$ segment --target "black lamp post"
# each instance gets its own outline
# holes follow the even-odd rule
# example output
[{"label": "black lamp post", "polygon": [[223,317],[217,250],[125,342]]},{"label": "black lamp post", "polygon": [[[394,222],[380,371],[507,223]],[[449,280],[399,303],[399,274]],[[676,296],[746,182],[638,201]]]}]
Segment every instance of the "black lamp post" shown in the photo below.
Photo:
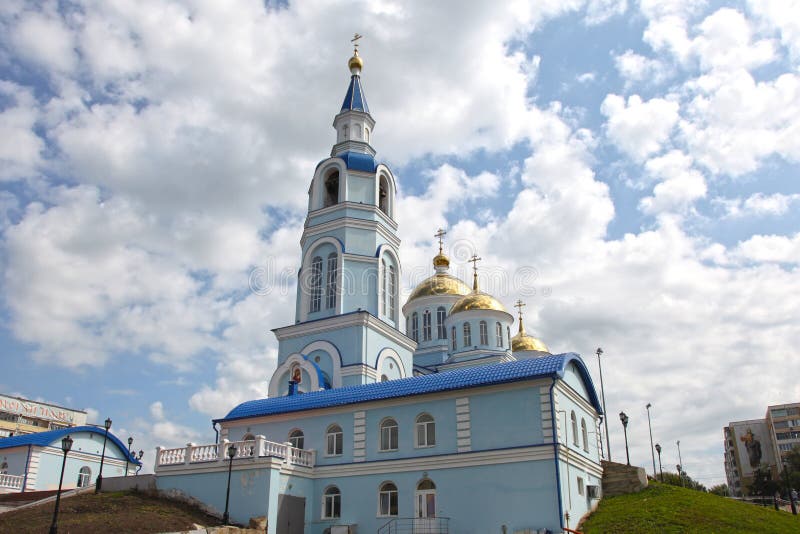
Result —
[{"label": "black lamp post", "polygon": [[104,423],[105,430],[103,446],[101,458],[101,462],[99,472],[96,481],[95,493],[99,493],[101,489],[102,483],[102,473],[104,461],[104,457],[107,439],[109,430],[112,424],[112,420],[109,418],[107,418]]},{"label": "black lamp post", "polygon": [[624,412],[620,412],[619,416],[623,426],[625,439],[627,465],[631,466],[630,465],[629,452],[627,436],[627,429],[629,418]]},{"label": "black lamp post", "polygon": [[650,436],[651,449],[651,453],[653,465],[653,477],[655,480],[656,476],[655,455],[653,451],[653,443],[652,430],[650,414],[651,403],[647,403],[646,407],[648,419],[648,424]]},{"label": "black lamp post", "polygon": [[57,523],[63,479],[65,464],[67,455],[71,448],[73,443],[73,441],[69,435],[62,439],[62,445],[63,457],[59,485],[52,522],[49,530],[50,534],[57,534]]},{"label": "black lamp post", "polygon": [[683,481],[682,468],[681,464],[676,464],[676,469],[678,473],[682,488],[684,486]]},{"label": "black lamp post", "polygon": [[606,406],[604,392],[603,376],[602,371],[601,360],[601,356],[603,352],[602,348],[598,347],[596,351],[598,359],[598,364],[601,383],[601,392],[603,412],[603,417],[605,426],[606,442],[606,449],[609,461],[611,461],[610,445],[608,427],[608,419],[606,410]]},{"label": "black lamp post", "polygon": [[231,477],[232,461],[237,451],[236,447],[234,445],[230,445],[227,451],[227,454],[229,458],[229,466],[227,482],[226,498],[225,509],[222,520],[224,525],[227,525],[229,521],[229,506],[230,484]]},{"label": "black lamp post", "polygon": [[661,444],[656,443],[655,445],[655,449],[657,452],[659,461],[659,465],[660,479],[663,484],[663,470],[661,462],[661,453],[662,449],[660,445]]},{"label": "black lamp post", "polygon": [[676,443],[678,449],[679,457],[678,472],[682,488],[683,486],[684,488],[684,483],[682,471],[682,464],[683,466],[680,448],[680,440],[677,440]]},{"label": "black lamp post", "polygon": [[144,450],[140,450],[137,455],[136,458],[140,463],[140,464],[137,468],[136,473],[136,475],[138,475],[143,466],[141,463],[141,460],[144,454]]},{"label": "black lamp post", "polygon": [[784,469],[784,475],[786,480],[788,496],[790,501],[791,508],[793,515],[797,515],[797,509],[794,490],[791,486],[791,479],[790,472],[788,468],[788,463],[784,461],[783,465]]},{"label": "black lamp post", "polygon": [[125,477],[129,476],[128,475],[128,467],[129,463],[128,458],[132,456],[132,444],[134,440],[132,437],[129,437],[127,441],[129,446],[128,451],[128,455],[126,458]]}]

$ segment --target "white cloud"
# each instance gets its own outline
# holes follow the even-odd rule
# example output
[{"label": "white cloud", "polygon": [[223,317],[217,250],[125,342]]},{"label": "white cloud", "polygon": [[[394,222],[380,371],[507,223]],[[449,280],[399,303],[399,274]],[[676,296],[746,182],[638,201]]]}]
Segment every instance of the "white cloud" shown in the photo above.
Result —
[{"label": "white cloud", "polygon": [[780,34],[781,42],[791,51],[795,60],[800,59],[800,5],[795,2],[789,2],[782,0],[748,0],[748,6],[761,20],[761,22],[772,28],[776,28]]},{"label": "white cloud", "polygon": [[639,206],[646,214],[657,214],[665,212],[683,212],[698,199],[705,197],[707,190],[705,179],[701,173],[693,168],[691,158],[680,152],[673,150],[663,156],[649,160],[644,166],[650,177],[660,182],[654,187],[652,196],[642,198]]},{"label": "white cloud", "polygon": [[38,12],[32,10],[19,13],[15,16],[15,23],[9,37],[15,49],[19,56],[41,68],[52,69],[59,73],[73,71],[77,63],[75,52],[74,35],[59,15],[55,2],[43,2],[39,7],[43,9]]},{"label": "white cloud", "polygon": [[753,36],[750,25],[742,13],[730,8],[722,8],[705,18],[698,27],[700,34],[693,40],[692,47],[693,51],[699,58],[701,69],[718,71],[727,70],[751,69],[769,63],[775,59],[775,49],[772,41],[768,39],[763,39],[753,42]]},{"label": "white cloud", "polygon": [[756,193],[743,200],[740,198],[730,198],[732,199],[720,198],[714,199],[715,203],[722,205],[728,217],[778,216],[785,214],[789,209],[793,203],[800,201],[800,194],[786,194],[776,193],[769,195],[761,193]]},{"label": "white cloud", "polygon": [[0,98],[9,99],[13,104],[6,107],[0,111],[0,138],[4,140],[0,145],[0,182],[5,181],[17,180],[34,176],[38,174],[38,169],[43,163],[41,154],[45,147],[45,142],[33,131],[39,117],[38,107],[35,101],[32,91],[11,82],[0,80]]},{"label": "white cloud", "polygon": [[635,82],[645,82],[651,84],[657,84],[662,82],[667,76],[667,69],[661,61],[643,56],[629,49],[622,54],[615,56],[614,60],[616,69],[626,81],[626,87]]},{"label": "white cloud", "polygon": [[659,152],[668,140],[671,132],[678,119],[679,103],[658,97],[644,102],[639,95],[632,95],[625,101],[624,97],[613,94],[608,94],[600,107],[602,112],[608,119],[606,127],[609,138],[624,152],[636,161],[641,161],[651,154]]},{"label": "white cloud", "polygon": [[739,244],[732,253],[733,256],[746,260],[756,262],[764,262],[791,263],[796,264],[800,263],[800,233],[793,236],[769,235],[756,235]]}]

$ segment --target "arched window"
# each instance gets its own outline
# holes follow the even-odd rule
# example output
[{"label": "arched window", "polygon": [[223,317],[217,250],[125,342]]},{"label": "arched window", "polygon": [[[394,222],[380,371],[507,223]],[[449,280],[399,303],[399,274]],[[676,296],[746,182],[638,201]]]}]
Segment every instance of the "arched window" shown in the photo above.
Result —
[{"label": "arched window", "polygon": [[465,322],[464,324],[463,322],[463,330],[464,344],[465,348],[470,346],[471,344],[472,346],[471,337],[471,328],[469,323]]},{"label": "arched window", "polygon": [[395,265],[389,265],[389,272],[388,297],[389,304],[388,309],[388,315],[391,320],[395,320],[396,312],[396,298],[397,276]]},{"label": "arched window", "polygon": [[369,128],[365,127],[365,140],[368,144],[370,140],[369,138],[370,134]]},{"label": "arched window", "polygon": [[410,331],[411,321],[410,316],[406,316],[406,333],[409,338],[411,333]]},{"label": "arched window", "polygon": [[507,338],[509,341],[509,345],[511,345],[511,341],[510,326],[507,326]]},{"label": "arched window", "polygon": [[416,447],[430,447],[435,445],[435,422],[433,417],[426,413],[422,413],[416,419]]},{"label": "arched window", "polygon": [[325,195],[323,207],[326,207],[338,204],[339,200],[339,171],[334,171],[326,177],[324,184],[325,188]]},{"label": "arched window", "polygon": [[381,176],[379,183],[378,200],[378,206],[381,211],[388,216],[389,214],[389,196],[388,198],[389,191],[388,184],[385,176]]},{"label": "arched window", "polygon": [[503,347],[503,335],[502,326],[500,322],[496,322],[496,343],[497,347]]},{"label": "arched window", "polygon": [[573,441],[574,445],[578,446],[579,444],[578,430],[576,414],[573,410],[571,413],[571,421],[573,437]]},{"label": "arched window", "polygon": [[356,139],[361,139],[362,137],[361,126],[358,124],[354,124],[353,127],[353,138]]},{"label": "arched window", "polygon": [[378,516],[398,516],[398,490],[396,485],[391,482],[384,482],[379,489],[379,495]]},{"label": "arched window", "polygon": [[296,429],[290,432],[288,441],[290,442],[292,447],[303,449],[304,447],[304,435],[302,431],[298,429]]},{"label": "arched window", "polygon": [[415,505],[415,516],[418,518],[432,518],[436,517],[436,486],[431,480],[426,478],[420,482],[417,486]]},{"label": "arched window", "polygon": [[380,309],[379,311],[380,315],[386,315],[387,304],[388,274],[388,268],[385,259],[381,259],[382,276],[381,283],[381,290]]},{"label": "arched window", "polygon": [[454,325],[451,329],[451,336],[452,350],[456,350],[457,349],[457,345],[456,328]]},{"label": "arched window", "polygon": [[419,327],[418,316],[417,312],[412,313],[411,328],[411,338],[416,342],[418,342],[418,333]]},{"label": "arched window", "polygon": [[588,444],[588,434],[587,427],[585,419],[581,418],[581,428],[583,448],[587,453],[589,449]]},{"label": "arched window", "polygon": [[348,140],[349,138],[349,129],[348,125],[344,125],[343,128],[343,138],[344,140]]},{"label": "arched window", "polygon": [[328,456],[341,455],[343,450],[343,433],[341,427],[335,424],[330,426],[329,426],[326,432],[326,453]]},{"label": "arched window", "polygon": [[336,486],[330,486],[324,491],[323,498],[323,514],[322,516],[324,519],[341,518],[341,494],[339,490]]},{"label": "arched window", "polygon": [[431,341],[431,312],[426,309],[423,313],[423,331],[422,329],[423,337],[423,341]]},{"label": "arched window", "polygon": [[91,476],[91,470],[88,466],[84,466],[80,468],[77,484],[77,487],[86,487],[90,484]]},{"label": "arched window", "polygon": [[385,451],[398,450],[398,426],[395,420],[391,418],[387,418],[380,423],[380,450]]},{"label": "arched window", "polygon": [[329,309],[335,308],[337,297],[337,280],[338,260],[338,256],[336,252],[329,254],[327,262],[326,302],[326,308]]},{"label": "arched window", "polygon": [[446,339],[446,329],[445,325],[446,315],[446,309],[443,307],[439,307],[437,310],[437,339]]},{"label": "arched window", "polygon": [[312,313],[320,311],[322,295],[322,257],[316,256],[312,259],[311,268],[310,281],[311,294],[310,307],[309,311]]},{"label": "arched window", "polygon": [[480,345],[488,345],[488,329],[486,321],[480,321],[479,325],[480,341]]}]

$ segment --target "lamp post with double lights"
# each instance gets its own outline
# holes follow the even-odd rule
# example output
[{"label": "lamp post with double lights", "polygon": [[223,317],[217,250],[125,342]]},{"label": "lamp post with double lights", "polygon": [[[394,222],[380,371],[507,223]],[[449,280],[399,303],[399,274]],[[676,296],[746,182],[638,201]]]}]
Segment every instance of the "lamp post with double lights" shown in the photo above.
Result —
[{"label": "lamp post with double lights", "polygon": [[608,425],[608,419],[605,400],[603,378],[601,362],[601,356],[603,352],[602,348],[598,347],[596,353],[598,360],[598,364],[601,383],[601,392],[603,413],[603,417],[605,426],[606,442],[606,449],[609,461],[611,461],[610,442],[609,438]]},{"label": "lamp post with double lights", "polygon": [[128,467],[129,463],[128,458],[129,458],[133,455],[131,450],[134,439],[133,437],[129,437],[127,441],[128,445],[128,455],[126,458],[125,475],[123,476],[127,477],[128,475]]},{"label": "lamp post with double lights", "polygon": [[226,501],[225,505],[225,509],[222,520],[223,521],[223,525],[227,525],[229,522],[229,504],[230,486],[232,463],[234,457],[235,457],[237,450],[234,445],[230,445],[227,451],[227,455],[229,458],[229,467],[227,480]]},{"label": "lamp post with double lights", "polygon": [[66,437],[62,439],[62,444],[63,458],[58,490],[53,517],[49,532],[51,534],[57,534],[57,524],[61,493],[66,459],[68,453],[71,449],[73,441],[68,434]]},{"label": "lamp post with double lights", "polygon": [[659,465],[660,479],[663,484],[663,470],[661,462],[661,453],[662,449],[660,445],[661,444],[656,443],[655,445],[655,449],[658,453]]},{"label": "lamp post with double lights", "polygon": [[651,453],[653,465],[653,478],[655,479],[657,475],[656,472],[655,459],[655,455],[653,451],[653,441],[651,421],[650,414],[651,403],[648,402],[646,406],[647,413],[648,419],[648,423],[650,438],[651,449]]},{"label": "lamp post with double lights", "polygon": [[623,426],[624,432],[625,441],[626,455],[627,465],[631,466],[630,465],[629,452],[627,436],[627,429],[629,418],[624,412],[620,412],[619,416]]},{"label": "lamp post with double lights", "polygon": [[95,493],[99,493],[101,489],[102,485],[102,473],[104,462],[104,456],[107,442],[108,432],[112,424],[112,420],[109,418],[107,418],[104,423],[105,431],[101,458],[101,462],[98,475],[96,479]]}]

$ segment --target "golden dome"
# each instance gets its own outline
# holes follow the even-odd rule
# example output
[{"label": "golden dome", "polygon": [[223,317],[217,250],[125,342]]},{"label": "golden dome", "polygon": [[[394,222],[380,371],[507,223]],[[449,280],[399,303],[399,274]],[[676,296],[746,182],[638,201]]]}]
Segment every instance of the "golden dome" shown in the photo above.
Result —
[{"label": "golden dome", "polygon": [[433,263],[434,267],[449,267],[450,262],[448,257],[441,252],[433,258]]},{"label": "golden dome", "polygon": [[418,298],[428,296],[455,295],[458,296],[469,294],[471,290],[463,281],[451,275],[444,273],[437,273],[420,283],[414,290],[409,297],[407,303]]},{"label": "golden dome", "polygon": [[362,70],[363,68],[363,61],[358,54],[358,50],[354,50],[354,55],[350,58],[348,62],[348,66],[351,70],[355,68]]},{"label": "golden dome", "polygon": [[449,313],[451,315],[459,312],[471,310],[494,310],[508,313],[502,304],[496,299],[490,295],[479,291],[472,291],[454,304]]},{"label": "golden dome", "polygon": [[540,340],[524,333],[524,331],[515,335],[511,340],[512,348],[512,353],[533,350],[531,351],[549,352],[548,347]]}]

